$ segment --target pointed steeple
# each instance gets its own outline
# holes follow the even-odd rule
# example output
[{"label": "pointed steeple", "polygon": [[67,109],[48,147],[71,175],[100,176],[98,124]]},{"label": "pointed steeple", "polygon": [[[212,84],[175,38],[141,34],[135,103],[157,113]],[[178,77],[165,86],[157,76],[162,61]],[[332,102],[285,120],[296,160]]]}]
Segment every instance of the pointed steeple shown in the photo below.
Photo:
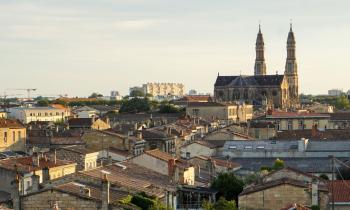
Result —
[{"label": "pointed steeple", "polygon": [[296,43],[294,33],[292,27],[292,23],[290,23],[290,29],[288,35],[286,49],[287,47],[287,55],[285,69],[285,75],[287,79],[289,88],[289,95],[292,107],[293,106],[298,106],[299,102],[299,88],[298,75],[298,71],[296,59]]},{"label": "pointed steeple", "polygon": [[259,23],[259,30],[257,35],[256,44],[256,55],[254,71],[254,75],[266,75],[266,67],[264,53],[264,44],[263,35],[261,31],[261,26]]}]

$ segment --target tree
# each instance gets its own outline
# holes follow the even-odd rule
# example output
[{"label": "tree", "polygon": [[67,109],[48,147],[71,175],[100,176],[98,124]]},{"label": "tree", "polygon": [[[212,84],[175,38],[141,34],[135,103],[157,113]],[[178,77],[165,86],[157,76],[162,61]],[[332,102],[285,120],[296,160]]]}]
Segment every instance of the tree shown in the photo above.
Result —
[{"label": "tree", "polygon": [[144,97],[145,95],[143,91],[139,90],[134,90],[130,92],[130,97]]},{"label": "tree", "polygon": [[285,164],[284,166],[284,161],[280,159],[276,159],[272,168],[274,170],[279,170],[283,168],[284,168]]},{"label": "tree", "polygon": [[320,174],[320,176],[319,177],[325,180],[329,180],[329,177],[325,174]]},{"label": "tree", "polygon": [[218,192],[217,196],[218,195],[219,197],[223,197],[227,200],[238,200],[238,195],[243,191],[244,183],[241,179],[237,178],[232,172],[227,172],[225,173],[220,173],[213,181],[211,185],[212,188],[217,190]]},{"label": "tree", "polygon": [[159,111],[161,113],[178,113],[182,111],[177,107],[171,104],[162,104],[161,106],[160,104]]},{"label": "tree", "polygon": [[92,93],[88,98],[94,98],[103,97],[103,95],[98,93],[94,93],[96,92]]},{"label": "tree", "polygon": [[341,95],[343,96],[338,97],[335,103],[335,107],[338,109],[348,109],[350,108],[350,104],[348,99],[346,95]]},{"label": "tree", "polygon": [[150,106],[149,101],[147,98],[134,98],[130,100],[123,101],[121,107],[119,111],[121,113],[132,113],[147,112],[150,110]]},{"label": "tree", "polygon": [[50,106],[48,105],[50,104],[49,101],[47,99],[43,99],[38,101],[37,102],[37,106],[42,107]]},{"label": "tree", "polygon": [[221,197],[220,198],[215,204],[214,204],[207,201],[204,201],[202,206],[204,210],[237,210],[236,202],[234,200],[230,201],[227,201],[225,198]]}]

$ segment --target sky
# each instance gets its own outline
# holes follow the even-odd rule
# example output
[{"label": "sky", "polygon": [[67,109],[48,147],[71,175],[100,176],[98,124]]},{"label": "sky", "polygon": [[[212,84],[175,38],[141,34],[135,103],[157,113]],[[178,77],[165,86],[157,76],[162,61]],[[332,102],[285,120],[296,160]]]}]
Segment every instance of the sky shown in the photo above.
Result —
[{"label": "sky", "polygon": [[149,82],[176,82],[185,84],[186,90],[193,89],[203,93],[212,93],[216,75],[250,75],[254,73],[255,41],[260,21],[265,43],[265,55],[268,74],[283,74],[286,57],[286,42],[291,20],[297,43],[297,58],[301,93],[310,94],[326,94],[328,89],[337,88],[347,91],[350,87],[349,83],[350,73],[349,51],[350,47],[350,0],[295,0],[289,1],[271,0],[99,0],[0,0],[0,94],[26,94],[26,91],[10,90],[14,88],[38,88],[32,95],[56,96],[66,94],[70,96],[88,96],[94,91],[108,96],[111,90],[119,90],[123,95],[128,93],[129,87],[136,86]]}]

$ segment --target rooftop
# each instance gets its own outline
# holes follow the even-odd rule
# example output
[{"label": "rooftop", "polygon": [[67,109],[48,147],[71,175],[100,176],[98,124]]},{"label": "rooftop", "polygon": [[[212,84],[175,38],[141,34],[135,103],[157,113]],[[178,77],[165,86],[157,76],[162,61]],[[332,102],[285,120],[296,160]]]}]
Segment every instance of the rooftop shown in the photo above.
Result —
[{"label": "rooftop", "polygon": [[91,149],[84,147],[86,146],[80,145],[72,145],[74,146],[70,146],[59,148],[65,150],[66,150],[77,153],[82,154],[88,154],[98,152],[98,151]]},{"label": "rooftop", "polygon": [[96,179],[100,180],[103,174],[104,173],[108,174],[108,179],[112,185],[134,191],[139,192],[143,191],[150,195],[154,195],[158,197],[164,197],[164,189],[175,189],[171,181],[170,177],[158,173],[154,171],[132,163],[130,162],[123,162],[109,165],[86,171],[79,172],[80,175],[92,177]]},{"label": "rooftop", "polygon": [[19,157],[17,158],[11,158],[0,160],[0,168],[1,168],[13,171],[18,170],[18,172],[23,173],[27,173],[32,172],[37,170],[41,170],[44,168],[52,168],[62,166],[64,165],[75,164],[74,162],[63,160],[59,160],[57,159],[55,163],[55,161],[45,157],[40,157],[39,164],[35,165],[32,157]]},{"label": "rooftop", "polygon": [[[334,202],[337,203],[350,203],[350,180],[335,180],[334,182],[333,180],[334,188]],[[329,181],[328,184],[328,188],[331,193],[332,190],[332,181]],[[331,198],[330,201],[331,202],[332,202]]]},{"label": "rooftop", "polygon": [[0,128],[25,128],[23,124],[21,124],[18,120],[8,119],[0,118]]},{"label": "rooftop", "polygon": [[266,114],[266,117],[267,119],[272,118],[330,118],[330,116],[329,114],[319,113],[301,112],[287,112],[277,111],[273,111],[271,112]]},{"label": "rooftop", "polygon": [[[243,190],[240,194],[240,196],[250,194],[256,192],[262,191],[266,189],[272,188],[277,186],[286,184],[296,186],[296,187],[307,188],[309,187],[309,184],[302,181],[299,181],[288,178],[284,178],[276,180],[275,180],[261,184],[248,187]],[[318,189],[322,191],[327,191],[329,190],[321,185],[320,185]]]}]

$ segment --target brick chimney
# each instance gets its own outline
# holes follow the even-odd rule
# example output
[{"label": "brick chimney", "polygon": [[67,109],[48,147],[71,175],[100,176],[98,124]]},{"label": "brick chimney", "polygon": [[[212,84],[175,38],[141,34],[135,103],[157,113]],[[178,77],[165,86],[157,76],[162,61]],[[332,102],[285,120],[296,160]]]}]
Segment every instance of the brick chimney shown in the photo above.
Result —
[{"label": "brick chimney", "polygon": [[102,206],[101,210],[108,210],[109,208],[110,197],[109,195],[110,185],[107,174],[103,174],[102,183],[102,189],[101,196]]},{"label": "brick chimney", "polygon": [[176,159],[174,158],[170,159],[169,158],[168,165],[168,175],[171,179],[173,181],[178,181],[176,180],[175,179],[176,163]]},{"label": "brick chimney", "polygon": [[13,204],[13,209],[16,210],[21,210],[20,195],[20,175],[17,173],[13,182],[12,183],[13,187],[12,185],[11,196]]}]

